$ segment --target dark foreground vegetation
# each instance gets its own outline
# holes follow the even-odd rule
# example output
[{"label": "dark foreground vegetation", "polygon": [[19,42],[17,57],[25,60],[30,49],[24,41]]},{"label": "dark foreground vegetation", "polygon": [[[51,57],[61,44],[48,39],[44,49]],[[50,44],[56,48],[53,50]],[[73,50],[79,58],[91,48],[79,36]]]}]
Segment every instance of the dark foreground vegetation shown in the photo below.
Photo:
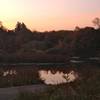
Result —
[{"label": "dark foreground vegetation", "polygon": [[[38,91],[34,93],[30,92],[32,91],[26,91],[20,92],[18,93],[20,94],[16,95],[16,99],[14,100],[100,100],[100,68],[95,66],[96,67],[94,67],[87,65],[87,67],[83,66],[80,69],[80,66],[77,70],[80,74],[80,79],[72,83],[68,84],[64,84],[56,86],[50,86],[45,89],[45,90],[40,92]],[[83,68],[84,67],[86,68]]]},{"label": "dark foreground vegetation", "polygon": [[[82,65],[84,64],[79,65],[81,64],[78,65],[74,65],[58,66],[15,66],[17,67],[12,66],[11,68],[11,66],[5,67],[0,67],[0,88],[7,87],[21,86],[26,85],[41,84],[43,84],[43,80],[42,82],[39,76],[39,71],[41,70],[45,70],[49,71],[50,70],[54,73],[56,73],[58,71],[66,73],[68,73],[73,70],[74,71],[78,73],[81,80],[82,82],[82,80],[87,81],[85,80],[91,79],[91,82],[93,77],[98,79],[100,72],[100,65],[86,64]],[[95,80],[94,83],[96,82]],[[98,81],[100,80],[96,80]]]},{"label": "dark foreground vegetation", "polygon": [[[50,66],[46,67],[47,66],[29,67],[13,67],[10,69],[18,71],[16,75],[9,75],[9,74],[6,76],[0,76],[0,81],[1,79],[0,86],[1,87],[7,87],[11,86],[11,87],[15,86],[28,85],[38,84],[43,84],[43,81],[41,81],[38,75],[38,71],[41,70],[50,70],[54,73],[58,71],[61,71],[65,73],[70,71],[73,70],[77,72],[79,76],[79,78],[75,81],[71,83],[61,84],[63,85],[52,86],[50,85],[43,89],[43,91],[41,90],[33,92],[31,91],[24,91],[24,90],[17,95],[15,100],[100,100],[100,65],[86,64],[81,64],[76,65],[69,65],[62,67],[64,66],[54,67]],[[2,68],[1,70],[6,70],[10,67],[6,68]],[[43,85],[39,85],[41,86]]]},{"label": "dark foreground vegetation", "polygon": [[14,63],[23,62],[65,62],[69,60],[69,57],[73,56],[88,57],[93,57],[95,56],[100,57],[100,28],[96,29],[95,29],[92,27],[87,27],[83,28],[75,27],[77,28],[73,31],[64,30],[56,31],[49,31],[44,32],[32,31],[28,29],[24,23],[22,23],[18,22],[14,30],[7,30],[0,22],[0,62],[3,63],[1,62],[8,63],[7,62],[11,63],[16,62]]},{"label": "dark foreground vegetation", "polygon": [[31,62],[40,63],[51,63],[49,62],[56,63],[58,62],[65,63],[70,60],[70,57],[79,57],[83,59],[86,58],[94,58],[99,59],[99,64],[97,63],[96,65],[83,63],[84,64],[73,65],[59,66],[59,68],[53,67],[51,65],[48,67],[27,66],[23,66],[25,65],[19,67],[14,65],[6,67],[0,67],[0,87],[19,86],[35,84],[39,84],[44,83],[39,79],[38,72],[41,69],[50,70],[50,69],[54,72],[60,70],[64,72],[68,70],[73,70],[77,71],[79,75],[79,79],[73,83],[60,85],[56,86],[51,86],[44,91],[42,92],[35,92],[37,93],[27,92],[19,93],[19,94],[16,98],[16,100],[100,100],[100,22],[98,25],[98,29],[92,28],[94,27],[89,27],[81,28],[77,27],[74,31],[70,30],[70,31],[66,30],[43,32],[33,31],[29,30],[24,23],[22,23],[18,22],[14,30],[7,30],[0,22],[0,64],[7,64],[9,65],[11,63],[16,64],[21,63],[25,64],[26,63],[33,63]]}]

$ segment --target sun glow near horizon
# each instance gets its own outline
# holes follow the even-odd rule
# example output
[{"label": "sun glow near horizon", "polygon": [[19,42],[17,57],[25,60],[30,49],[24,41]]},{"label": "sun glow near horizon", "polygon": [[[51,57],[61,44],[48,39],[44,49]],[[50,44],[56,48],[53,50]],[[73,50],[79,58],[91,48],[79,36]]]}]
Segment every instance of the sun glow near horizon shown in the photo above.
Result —
[{"label": "sun glow near horizon", "polygon": [[72,29],[76,26],[81,26],[79,27],[88,26],[92,26],[92,21],[94,17],[100,17],[100,13],[99,15],[100,10],[99,3],[100,5],[100,0],[81,0],[77,0],[75,3],[75,0],[0,0],[0,20],[3,22],[4,26],[10,29],[13,29],[18,21],[23,22],[32,30],[37,30],[41,31],[50,30],[70,29]]}]

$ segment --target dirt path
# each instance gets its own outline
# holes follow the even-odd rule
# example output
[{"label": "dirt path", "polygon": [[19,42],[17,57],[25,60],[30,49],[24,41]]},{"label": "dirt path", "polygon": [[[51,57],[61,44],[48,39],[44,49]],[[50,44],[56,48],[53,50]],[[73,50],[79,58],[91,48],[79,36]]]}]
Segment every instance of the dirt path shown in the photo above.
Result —
[{"label": "dirt path", "polygon": [[37,92],[40,91],[46,90],[44,89],[48,86],[41,84],[39,85],[25,86],[16,87],[6,88],[0,88],[0,100],[13,100],[17,97],[16,96],[19,92],[28,91],[34,92],[37,91]]}]

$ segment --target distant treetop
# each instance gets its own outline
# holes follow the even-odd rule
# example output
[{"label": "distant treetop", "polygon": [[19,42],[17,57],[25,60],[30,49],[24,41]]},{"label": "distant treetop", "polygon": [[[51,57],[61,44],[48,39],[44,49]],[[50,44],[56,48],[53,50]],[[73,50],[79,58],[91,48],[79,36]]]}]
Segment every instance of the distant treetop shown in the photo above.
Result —
[{"label": "distant treetop", "polygon": [[93,21],[93,23],[99,30],[100,28],[100,18],[96,17]]}]

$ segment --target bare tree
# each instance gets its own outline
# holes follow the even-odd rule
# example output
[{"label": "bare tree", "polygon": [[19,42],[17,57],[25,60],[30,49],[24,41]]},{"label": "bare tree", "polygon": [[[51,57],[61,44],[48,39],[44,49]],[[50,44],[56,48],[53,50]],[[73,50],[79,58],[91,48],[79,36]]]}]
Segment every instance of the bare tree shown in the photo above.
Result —
[{"label": "bare tree", "polygon": [[99,30],[100,28],[100,18],[96,17],[93,21],[93,23]]}]

